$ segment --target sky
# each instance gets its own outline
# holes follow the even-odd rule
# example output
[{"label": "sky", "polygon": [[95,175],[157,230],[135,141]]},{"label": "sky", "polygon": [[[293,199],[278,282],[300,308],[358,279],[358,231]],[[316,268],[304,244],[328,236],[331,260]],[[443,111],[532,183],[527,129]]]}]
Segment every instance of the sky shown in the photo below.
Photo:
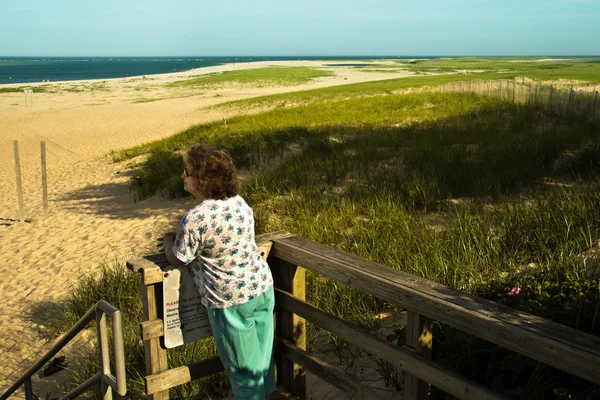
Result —
[{"label": "sky", "polygon": [[0,0],[0,56],[319,56],[450,56],[454,55],[493,56],[545,56],[600,55],[600,0],[352,0],[212,0]]}]

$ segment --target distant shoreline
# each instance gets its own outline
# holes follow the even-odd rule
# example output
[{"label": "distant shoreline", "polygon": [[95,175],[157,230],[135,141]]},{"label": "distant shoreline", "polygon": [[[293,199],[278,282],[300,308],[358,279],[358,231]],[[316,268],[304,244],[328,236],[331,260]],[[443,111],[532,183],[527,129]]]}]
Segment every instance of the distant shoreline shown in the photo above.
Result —
[{"label": "distant shoreline", "polygon": [[0,86],[13,84],[30,85],[35,83],[98,80],[147,76],[170,73],[183,73],[192,70],[229,64],[265,62],[290,61],[344,61],[391,60],[429,59],[433,57],[402,57],[398,56],[362,57],[334,57],[293,57],[288,57],[0,57]]}]

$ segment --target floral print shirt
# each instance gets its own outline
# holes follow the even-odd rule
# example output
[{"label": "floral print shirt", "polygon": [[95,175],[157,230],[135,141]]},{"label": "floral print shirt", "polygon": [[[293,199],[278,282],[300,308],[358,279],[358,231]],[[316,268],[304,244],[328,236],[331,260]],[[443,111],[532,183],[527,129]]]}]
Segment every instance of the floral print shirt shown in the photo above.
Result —
[{"label": "floral print shirt", "polygon": [[193,270],[195,284],[202,297],[202,303],[208,308],[224,308],[245,303],[257,297],[273,285],[273,280],[269,266],[262,258],[255,242],[253,211],[241,196],[235,196],[221,200],[207,199],[186,213],[180,224],[173,248],[174,255]]}]

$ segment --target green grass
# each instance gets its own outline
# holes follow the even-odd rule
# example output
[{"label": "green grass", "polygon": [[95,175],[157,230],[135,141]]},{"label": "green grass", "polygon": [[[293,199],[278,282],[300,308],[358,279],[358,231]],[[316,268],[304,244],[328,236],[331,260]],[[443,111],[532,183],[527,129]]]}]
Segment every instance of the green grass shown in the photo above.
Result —
[{"label": "green grass", "polygon": [[[45,325],[44,338],[52,339],[69,330],[98,300],[103,299],[121,311],[122,317],[124,347],[128,394],[131,398],[143,398],[145,389],[144,379],[145,371],[145,363],[144,348],[141,344],[140,322],[142,321],[142,304],[138,274],[128,270],[123,263],[117,261],[100,266],[99,273],[85,275],[80,278],[71,290],[65,302],[56,304],[42,303],[33,312],[36,323]],[[91,323],[88,328],[92,337],[92,346],[85,348],[82,354],[70,354],[68,372],[72,379],[70,384],[74,387],[84,382],[100,370],[98,358],[99,351],[95,337],[95,323]],[[216,349],[212,337],[181,347],[169,350],[167,354],[169,366],[172,368],[193,363],[206,358],[216,356]],[[223,374],[195,381],[170,390],[171,398],[189,398],[202,395],[207,399],[211,390],[211,382],[226,379]],[[95,387],[86,393],[84,397],[101,398],[99,387]],[[109,343],[112,359],[113,345]]]},{"label": "green grass", "polygon": [[[431,76],[359,84],[252,100],[257,104],[273,104],[284,99],[300,106],[276,108],[262,113],[229,119],[226,127],[220,122],[195,126],[172,137],[113,154],[114,159],[122,161],[145,153],[149,156],[131,182],[137,201],[158,193],[177,198],[184,195],[181,179],[182,161],[178,151],[195,142],[201,141],[229,149],[237,166],[251,170],[253,176],[243,185],[242,194],[254,209],[257,233],[285,230],[314,241],[471,293],[482,293],[512,283],[524,269],[530,268],[533,275],[531,287],[584,281],[587,262],[582,255],[596,249],[600,231],[600,133],[598,123],[581,117],[549,114],[545,105],[518,104],[468,93],[428,93],[394,94],[395,90],[503,74],[488,72],[482,74]],[[379,311],[394,307],[340,283],[307,273],[307,297],[310,302],[338,316],[373,329]],[[127,299],[115,280],[111,286],[88,280],[73,296],[89,300],[105,296]],[[215,354],[211,341],[206,341],[172,354],[174,364]],[[125,343],[131,343],[132,364],[143,371],[138,331],[133,325]],[[197,387],[182,388],[178,395],[207,392],[207,381],[199,381]],[[444,351],[459,351],[465,342],[454,341]],[[134,306],[119,304],[132,312],[132,320],[140,319]],[[592,308],[586,323],[597,319],[598,309]],[[395,375],[381,363],[381,374]],[[135,390],[140,375],[133,372]],[[593,321],[590,329],[595,335],[598,329]],[[338,349],[346,348],[338,340]]]},{"label": "green grass", "polygon": [[[161,190],[175,198],[184,194],[180,179],[181,159],[174,151],[198,140],[229,148],[238,166],[258,168],[255,178],[246,185],[244,194],[256,209],[257,225],[261,231],[286,229],[321,243],[343,247],[362,256],[459,288],[466,288],[486,280],[490,275],[529,263],[527,256],[511,250],[514,259],[494,258],[498,249],[484,250],[487,242],[473,243],[470,261],[443,254],[449,248],[432,235],[418,216],[447,211],[449,198],[491,198],[500,203],[524,190],[538,190],[546,178],[566,173],[581,177],[593,177],[599,167],[598,154],[599,133],[596,125],[573,119],[564,120],[544,114],[538,107],[517,105],[471,94],[443,93],[419,93],[358,99],[275,110],[256,115],[229,120],[227,130],[218,122],[192,128],[168,140],[160,141],[134,152],[151,151],[148,161],[133,181],[133,189],[140,200]],[[428,258],[417,261],[388,248],[412,248],[406,243],[414,243],[414,251],[426,243],[435,243],[439,250],[427,249]],[[421,231],[424,236],[410,239],[392,227],[403,227],[409,232]],[[264,160],[281,159],[277,168],[261,171]],[[399,241],[381,240],[381,247],[374,249],[372,244],[391,231]],[[561,155],[574,150],[580,159],[575,157],[556,167]],[[287,147],[292,141],[302,148],[298,153],[285,157]],[[451,229],[458,232],[463,224],[472,229],[476,221],[466,220]],[[314,215],[323,216],[318,225],[314,223]],[[378,214],[385,216],[386,220],[374,220]],[[372,243],[362,250],[359,243]],[[490,232],[475,232],[489,238]]]},{"label": "green grass", "polygon": [[202,76],[191,79],[169,83],[166,87],[206,87],[217,86],[229,83],[243,85],[249,85],[261,87],[274,85],[281,86],[292,86],[302,84],[310,81],[316,78],[334,75],[331,72],[305,67],[269,67],[263,68],[224,72]]},{"label": "green grass", "polygon": [[[358,98],[336,102],[308,104],[300,107],[272,110],[255,117],[242,116],[229,119],[226,128],[221,121],[192,127],[171,137],[120,151],[112,154],[113,161],[122,161],[147,153],[161,150],[170,151],[181,149],[190,144],[200,141],[209,141],[216,145],[225,145],[232,151],[246,152],[238,162],[243,166],[248,164],[254,153],[259,153],[267,149],[273,152],[275,147],[281,150],[289,140],[303,136],[307,128],[319,126],[348,126],[369,125],[388,126],[394,124],[405,124],[407,120],[425,120],[436,119],[455,114],[467,113],[477,107],[476,102],[469,100],[458,94],[452,95],[431,94],[423,96],[406,96],[402,95],[374,96],[368,99]],[[430,98],[436,103],[432,109],[426,98]],[[494,100],[481,99],[476,100],[484,102],[489,101],[494,104]],[[445,99],[453,99],[446,103]]]},{"label": "green grass", "polygon": [[318,89],[273,95],[228,102],[213,107],[217,109],[236,109],[240,110],[262,108],[267,108],[303,105],[313,103],[324,103],[359,98],[385,96],[409,89],[440,86],[451,82],[468,81],[480,79],[485,80],[512,79],[516,77],[516,73],[489,73],[457,74],[422,76],[413,76],[409,77],[336,86]]},{"label": "green grass", "polygon": [[31,87],[33,86],[5,87],[0,87],[0,93],[16,93],[18,92],[23,93],[23,91],[31,89],[35,93],[54,93],[69,92],[78,93],[100,91],[107,91],[109,90],[107,81],[96,81],[98,82],[68,84],[54,85],[46,85]]},{"label": "green grass", "polygon": [[420,60],[410,61],[400,60],[396,63],[403,68],[415,72],[438,73],[453,73],[466,70],[509,73],[538,80],[555,80],[560,79],[585,81],[591,83],[600,83],[600,58],[580,58],[549,61],[534,61],[542,58],[484,58],[466,57],[464,58],[446,58],[431,60]]},{"label": "green grass", "polygon": [[[244,109],[305,104],[310,103],[334,101],[356,97],[365,97],[383,95],[410,88],[441,85],[451,82],[466,81],[479,79],[484,80],[491,80],[521,78],[525,77],[536,81],[575,80],[583,81],[589,84],[600,84],[600,59],[594,58],[581,58],[574,61],[546,62],[537,62],[524,58],[496,58],[488,59],[468,57],[464,58],[408,61],[402,60],[397,62],[398,67],[395,73],[404,70],[411,72],[428,74],[435,73],[445,75],[436,75],[416,76],[372,82],[368,82],[297,92],[274,95],[225,103],[214,107],[223,109],[234,108]],[[374,67],[356,67],[368,71]]]},{"label": "green grass", "polygon": [[34,87],[30,86],[8,87],[1,87],[0,85],[0,94],[3,93],[24,93],[24,90],[33,90],[35,94],[36,93],[41,93],[46,92],[49,90],[44,86],[38,86]]}]

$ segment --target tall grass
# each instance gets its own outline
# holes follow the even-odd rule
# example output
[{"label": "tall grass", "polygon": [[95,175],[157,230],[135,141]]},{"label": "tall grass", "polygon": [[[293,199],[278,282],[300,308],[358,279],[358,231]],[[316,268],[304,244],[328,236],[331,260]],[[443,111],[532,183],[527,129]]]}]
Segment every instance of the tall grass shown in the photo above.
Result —
[{"label": "tall grass", "polygon": [[[519,104],[466,93],[417,93],[356,98],[277,109],[255,115],[232,118],[226,127],[217,122],[191,128],[171,138],[121,152],[121,159],[149,152],[148,159],[131,183],[138,200],[159,192],[175,198],[184,194],[179,177],[182,165],[179,150],[198,140],[229,149],[237,165],[252,170],[252,177],[243,185],[242,194],[253,207],[258,233],[283,229],[323,244],[474,294],[489,282],[508,281],[528,270],[539,283],[583,280],[587,273],[585,252],[595,251],[600,233],[600,180],[597,172],[600,165],[600,131],[596,122],[546,114],[546,108],[535,104]],[[367,327],[374,327],[377,313],[390,306],[375,298],[314,274],[308,274],[308,300],[327,311]],[[91,300],[111,296],[102,279],[84,281],[85,289],[74,290],[73,301],[82,311]],[[169,352],[174,363],[210,356],[215,351],[211,341]],[[144,371],[137,327],[130,327],[131,368]],[[180,396],[208,391],[208,381],[199,381],[196,387],[181,388]]]},{"label": "tall grass", "polygon": [[[84,275],[79,279],[69,294],[65,303],[60,305],[60,317],[52,319],[51,333],[55,336],[68,330],[99,300],[103,299],[121,311],[128,392],[129,398],[143,398],[145,389],[145,364],[144,347],[141,341],[140,323],[142,319],[142,305],[139,275],[128,270],[122,262],[115,261],[101,265],[96,273]],[[99,350],[95,330],[95,323],[88,326],[91,345],[83,349],[81,353],[71,355],[69,370],[72,378],[71,384],[75,386],[84,382],[99,371]],[[174,349],[170,349],[167,354],[169,366],[173,368],[217,355],[212,337]],[[171,398],[195,398],[202,395],[207,398],[211,392],[211,382],[227,379],[223,375],[197,380],[170,390]],[[84,395],[90,398],[101,398],[99,388],[93,388]],[[114,360],[112,339],[109,344],[112,359]],[[109,337],[113,330],[109,326]]]},{"label": "tall grass", "polygon": [[199,87],[206,87],[217,86],[225,84],[236,84],[258,86],[269,86],[273,85],[284,86],[293,86],[308,82],[312,79],[334,75],[332,72],[305,67],[270,67],[266,68],[248,69],[234,71],[229,71],[201,76],[185,80],[172,82],[166,85],[168,87],[186,87],[190,86]]},{"label": "tall grass", "polygon": [[592,83],[600,83],[600,59],[596,57],[555,59],[551,61],[538,61],[542,58],[515,58],[509,57],[487,58],[463,57],[465,58],[446,58],[426,60],[416,60],[412,61],[400,60],[396,61],[399,66],[410,71],[433,73],[450,73],[468,70],[492,72],[507,72],[537,80],[554,80],[558,79],[586,81]]}]

